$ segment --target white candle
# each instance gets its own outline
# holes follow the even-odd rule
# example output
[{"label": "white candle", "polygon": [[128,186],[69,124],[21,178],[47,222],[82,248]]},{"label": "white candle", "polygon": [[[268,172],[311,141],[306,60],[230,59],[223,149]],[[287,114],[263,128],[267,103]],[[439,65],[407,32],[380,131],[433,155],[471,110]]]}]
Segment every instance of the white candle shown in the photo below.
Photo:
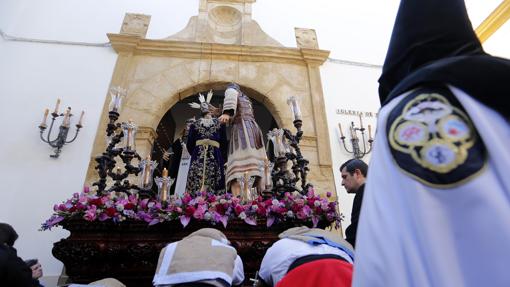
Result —
[{"label": "white candle", "polygon": [[68,107],[64,115],[64,117],[63,121],[62,126],[67,127],[71,126],[70,125],[70,115],[71,109],[72,108]]},{"label": "white candle", "polygon": [[49,109],[45,109],[45,111],[43,119],[40,126],[44,126],[44,127],[46,126],[47,118],[47,117],[49,113]]},{"label": "white candle", "polygon": [[57,114],[58,114],[58,110],[60,105],[61,100],[59,99],[57,99],[57,100],[54,112],[52,113]]},{"label": "white candle", "polygon": [[287,103],[290,105],[293,116],[294,121],[299,120],[301,120],[301,113],[300,108],[298,104],[297,100],[295,96],[291,96],[288,100]]},{"label": "white candle", "polygon": [[338,124],[339,128],[341,137],[344,137],[341,125],[341,123]]},{"label": "white candle", "polygon": [[129,149],[131,148],[132,135],[133,131],[133,124],[132,126],[133,121],[131,119],[127,122],[130,124],[128,124],[126,140],[126,148]]},{"label": "white candle", "polygon": [[363,115],[359,114],[360,124],[360,128],[363,128],[362,116]]},{"label": "white candle", "polygon": [[369,139],[372,139],[371,132],[371,126],[369,123],[368,127]]},{"label": "white candle", "polygon": [[78,125],[81,126],[82,126],[82,123],[84,115],[84,113],[86,112],[82,111],[80,117]]}]

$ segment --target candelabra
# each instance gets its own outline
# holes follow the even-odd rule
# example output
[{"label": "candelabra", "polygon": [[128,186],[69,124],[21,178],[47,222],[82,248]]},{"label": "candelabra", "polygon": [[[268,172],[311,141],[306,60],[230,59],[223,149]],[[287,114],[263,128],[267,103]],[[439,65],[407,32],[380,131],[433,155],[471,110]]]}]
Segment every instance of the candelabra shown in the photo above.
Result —
[{"label": "candelabra", "polygon": [[[299,144],[303,136],[301,114],[297,101],[295,97],[291,97],[287,100],[294,117],[293,124],[297,131],[294,135],[289,129],[275,129],[268,133],[268,137],[273,143],[274,162],[274,167],[271,174],[273,185],[273,190],[280,198],[286,192],[291,192],[296,191],[302,194],[306,194],[307,190],[311,185],[306,180],[309,169],[308,165],[309,161],[303,157]],[[301,183],[300,190],[296,185],[299,180]],[[289,160],[292,164],[290,171],[288,167]]]},{"label": "candelabra", "polygon": [[[345,137],[342,130],[341,124],[339,123],[340,136],[340,140],[341,140],[344,148],[348,153],[352,154],[354,158],[359,159],[363,158],[366,155],[371,152],[372,148],[373,139],[371,133],[371,125],[368,125],[368,150],[366,145],[367,140],[365,138],[365,129],[363,125],[361,114],[359,117],[360,121],[360,127],[355,126],[354,122],[351,122],[351,125],[349,126],[349,130],[351,138],[350,140],[352,149],[350,151],[345,142]],[[363,147],[363,149],[360,148],[360,138],[357,133],[360,132],[361,136],[361,140]]]},{"label": "candelabra", "polygon": [[[76,124],[76,130],[75,134],[72,139],[68,141],[67,139],[70,127],[70,122],[73,115],[69,106],[64,113],[59,114],[58,110],[60,103],[60,99],[57,99],[57,103],[55,109],[53,113],[51,113],[52,118],[51,123],[45,139],[44,132],[47,127],[47,118],[49,113],[49,109],[46,109],[44,115],[43,120],[39,126],[40,132],[40,137],[42,141],[49,144],[54,150],[54,154],[49,156],[53,158],[58,158],[61,152],[63,146],[66,144],[72,143],[77,137],[80,129],[83,127],[82,122],[84,114],[84,111],[82,111],[78,124]],[[51,141],[51,135],[55,121],[59,117],[63,117],[62,123],[61,123],[57,137]]]},{"label": "candelabra", "polygon": [[[157,162],[151,160],[149,155],[144,161],[136,151],[135,146],[135,142],[137,127],[131,120],[129,122],[117,123],[122,99],[126,94],[125,90],[116,87],[111,89],[112,100],[110,104],[109,119],[106,129],[107,143],[106,150],[99,156],[94,159],[97,163],[96,168],[100,179],[92,185],[98,187],[97,194],[107,194],[113,192],[119,192],[129,194],[134,190],[142,197],[155,197],[155,193],[152,189],[152,175]],[[132,174],[137,176],[141,173],[138,185],[131,183],[128,178]],[[124,166],[124,172],[117,164],[116,157],[120,157]],[[110,177],[113,181],[112,187],[107,188],[107,177]],[[140,164],[136,165],[131,163],[136,158]],[[117,146],[122,142],[121,147]]]}]

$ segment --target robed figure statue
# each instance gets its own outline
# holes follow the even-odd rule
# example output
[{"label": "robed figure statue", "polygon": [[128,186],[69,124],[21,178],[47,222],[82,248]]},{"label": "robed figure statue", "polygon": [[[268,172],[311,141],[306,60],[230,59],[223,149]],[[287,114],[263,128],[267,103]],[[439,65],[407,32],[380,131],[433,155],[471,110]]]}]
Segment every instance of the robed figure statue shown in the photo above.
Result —
[{"label": "robed figure statue", "polygon": [[249,182],[256,186],[259,193],[262,191],[261,184],[261,180],[264,175],[264,165],[266,158],[265,147],[263,141],[263,136],[259,127],[255,120],[252,104],[249,98],[240,89],[239,85],[232,83],[226,87],[223,109],[223,114],[219,118],[222,123],[226,123],[230,121],[232,122],[231,134],[228,152],[228,160],[226,174],[227,190],[229,187],[234,195],[240,194],[240,187],[239,183],[244,179],[249,178]]},{"label": "robed figure statue", "polygon": [[195,121],[190,127],[186,146],[191,155],[191,162],[189,170],[186,189],[188,193],[195,194],[202,191],[208,191],[220,194],[225,192],[224,159],[226,152],[227,141],[225,125],[220,123],[218,119],[213,117],[212,112],[215,108],[209,103],[212,97],[212,91],[210,91],[205,99],[203,95],[199,94],[200,104],[191,102],[190,107],[201,109],[202,117]]}]

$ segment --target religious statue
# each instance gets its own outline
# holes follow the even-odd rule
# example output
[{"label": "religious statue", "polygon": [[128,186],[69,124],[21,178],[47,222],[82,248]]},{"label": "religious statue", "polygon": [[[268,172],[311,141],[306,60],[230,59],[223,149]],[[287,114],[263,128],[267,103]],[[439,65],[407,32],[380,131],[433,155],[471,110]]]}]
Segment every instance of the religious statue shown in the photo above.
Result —
[{"label": "religious statue", "polygon": [[190,126],[196,120],[193,118],[189,118],[186,122],[184,127],[180,135],[173,143],[171,147],[171,156],[169,167],[169,176],[175,180],[170,190],[171,193],[181,197],[184,194],[186,186],[187,179],[190,163],[191,156],[188,151],[186,145],[188,135]]},{"label": "religious statue", "polygon": [[196,193],[207,190],[219,194],[225,192],[224,159],[227,144],[226,129],[225,125],[220,123],[220,121],[212,116],[212,112],[217,109],[210,104],[212,96],[212,91],[210,91],[205,99],[203,95],[199,94],[200,104],[191,102],[190,106],[201,110],[202,116],[191,125],[186,145],[191,154],[191,162],[188,175],[186,190],[190,193]]},{"label": "religious statue", "polygon": [[[225,123],[232,122],[231,134],[228,152],[228,160],[226,174],[226,179],[227,187],[235,195],[241,195],[241,181],[244,180],[243,185],[250,184],[256,187],[259,193],[263,191],[262,180],[264,176],[264,171],[263,167],[266,159],[265,147],[263,141],[263,136],[258,125],[255,120],[251,101],[240,89],[239,85],[232,83],[227,86],[225,93],[223,108],[223,114],[219,117],[220,122]],[[249,180],[246,180],[247,176]]]}]

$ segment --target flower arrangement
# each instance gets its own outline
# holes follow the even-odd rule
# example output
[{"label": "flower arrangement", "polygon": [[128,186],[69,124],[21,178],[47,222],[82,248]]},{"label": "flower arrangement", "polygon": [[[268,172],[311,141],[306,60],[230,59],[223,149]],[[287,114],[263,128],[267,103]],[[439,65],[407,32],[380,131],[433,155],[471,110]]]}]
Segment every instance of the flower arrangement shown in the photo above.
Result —
[{"label": "flower arrangement", "polygon": [[334,223],[337,229],[343,216],[337,212],[336,203],[328,200],[331,195],[329,191],[324,199],[311,188],[306,195],[286,193],[281,199],[272,198],[266,199],[259,197],[255,200],[246,202],[230,194],[216,195],[204,192],[194,196],[185,193],[181,198],[172,197],[167,201],[162,202],[156,199],[141,199],[134,195],[129,195],[112,193],[104,195],[97,195],[86,186],[82,193],[76,193],[68,200],[54,206],[54,214],[42,224],[41,229],[46,230],[60,225],[63,220],[74,218],[81,218],[87,221],[106,221],[121,222],[127,220],[144,221],[151,225],[167,221],[179,220],[185,228],[191,220],[200,220],[209,222],[214,225],[221,223],[226,229],[229,219],[239,219],[250,225],[257,225],[257,219],[266,219],[266,225],[269,227],[276,222],[292,220],[301,220],[307,222],[312,222],[314,227],[321,221]]}]

